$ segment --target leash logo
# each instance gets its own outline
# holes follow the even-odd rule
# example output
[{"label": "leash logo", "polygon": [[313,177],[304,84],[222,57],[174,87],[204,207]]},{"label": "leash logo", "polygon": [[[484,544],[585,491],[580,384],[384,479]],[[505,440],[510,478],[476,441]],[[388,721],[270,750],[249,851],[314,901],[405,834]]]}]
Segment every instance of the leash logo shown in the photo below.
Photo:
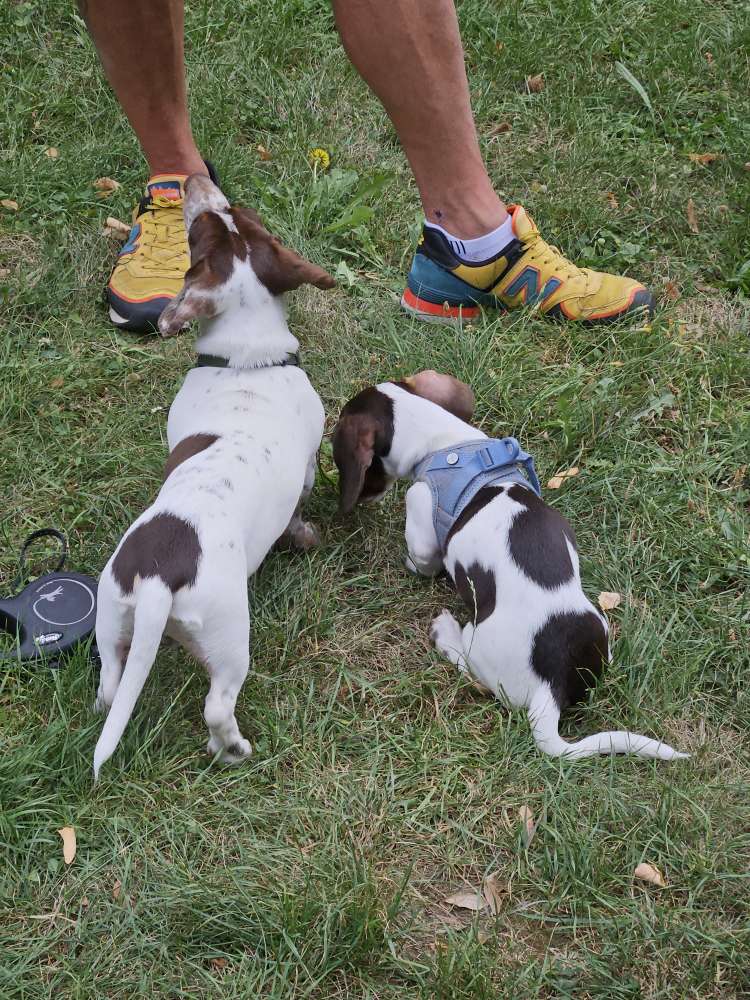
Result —
[{"label": "leash logo", "polygon": [[70,578],[62,578],[54,589],[36,591],[38,595],[33,604],[32,609],[37,618],[49,625],[57,627],[74,625],[86,619],[95,608],[95,596],[91,589],[80,581]]}]

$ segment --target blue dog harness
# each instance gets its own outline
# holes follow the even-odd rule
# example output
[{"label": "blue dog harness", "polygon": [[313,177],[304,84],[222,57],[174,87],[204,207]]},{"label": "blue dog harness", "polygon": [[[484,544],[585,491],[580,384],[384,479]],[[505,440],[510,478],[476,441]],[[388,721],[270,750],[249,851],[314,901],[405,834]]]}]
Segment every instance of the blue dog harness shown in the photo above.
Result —
[{"label": "blue dog harness", "polygon": [[413,479],[429,484],[432,496],[434,525],[441,551],[445,551],[446,538],[454,523],[481,488],[502,483],[516,483],[532,490],[540,497],[541,492],[532,457],[521,449],[518,441],[513,436],[500,439],[484,439],[471,441],[433,452],[414,467]]}]

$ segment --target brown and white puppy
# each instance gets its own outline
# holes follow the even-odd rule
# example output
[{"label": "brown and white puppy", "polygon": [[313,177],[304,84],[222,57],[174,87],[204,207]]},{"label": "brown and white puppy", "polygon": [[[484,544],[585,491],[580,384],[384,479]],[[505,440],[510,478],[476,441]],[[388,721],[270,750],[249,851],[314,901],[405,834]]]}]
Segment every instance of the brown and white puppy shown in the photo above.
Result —
[{"label": "brown and white puppy", "polygon": [[[527,708],[537,746],[549,755],[573,757],[622,752],[663,759],[685,757],[660,741],[625,731],[603,732],[568,744],[558,733],[560,711],[583,698],[609,658],[607,621],[582,592],[575,535],[568,522],[529,487],[510,481],[482,487],[455,519],[441,548],[433,519],[433,495],[428,483],[417,478],[406,494],[407,569],[430,577],[445,568],[472,615],[464,629],[446,609],[433,621],[430,635],[437,649],[463,671],[467,671],[496,696],[513,706]],[[340,473],[340,506],[346,514],[357,502],[378,500],[399,477],[415,478],[415,470],[430,454],[487,438],[485,434],[469,424],[475,404],[471,388],[452,377],[428,370],[402,382],[387,382],[365,389],[344,406],[333,436],[333,454]]]},{"label": "brown and white puppy", "polygon": [[129,528],[103,571],[99,584],[96,635],[102,664],[97,703],[108,714],[94,754],[94,776],[116,748],[155,659],[163,632],[174,638],[204,663],[211,681],[204,713],[210,734],[208,750],[230,764],[250,754],[250,743],[240,735],[234,713],[236,700],[249,668],[250,621],[246,581],[282,534],[304,549],[316,542],[314,528],[300,519],[299,504],[312,488],[324,420],[323,407],[305,372],[294,363],[300,344],[288,328],[280,294],[307,282],[326,289],[335,283],[325,271],[282,246],[249,209],[231,208],[219,188],[198,174],[186,181],[184,209],[193,261],[180,294],[166,307],[158,325],[163,336],[174,334],[194,318],[201,323],[196,349],[203,358],[187,375],[169,413],[167,433],[171,452],[165,467],[165,480],[155,501]]}]

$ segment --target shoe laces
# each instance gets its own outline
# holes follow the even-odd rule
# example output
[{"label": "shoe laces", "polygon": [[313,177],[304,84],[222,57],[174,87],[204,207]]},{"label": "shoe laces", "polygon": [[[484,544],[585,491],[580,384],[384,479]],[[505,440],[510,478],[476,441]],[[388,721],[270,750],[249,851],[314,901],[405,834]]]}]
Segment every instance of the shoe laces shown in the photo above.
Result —
[{"label": "shoe laces", "polygon": [[182,202],[168,201],[158,197],[147,200],[139,216],[142,226],[141,246],[150,250],[141,257],[141,266],[145,269],[154,271],[169,272],[183,269],[184,262],[186,237],[182,206]]},{"label": "shoe laces", "polygon": [[557,275],[567,278],[573,278],[581,276],[588,280],[588,271],[579,267],[567,258],[559,248],[544,241],[538,233],[533,233],[523,242],[528,251],[532,252],[535,258],[541,266],[552,265]]}]

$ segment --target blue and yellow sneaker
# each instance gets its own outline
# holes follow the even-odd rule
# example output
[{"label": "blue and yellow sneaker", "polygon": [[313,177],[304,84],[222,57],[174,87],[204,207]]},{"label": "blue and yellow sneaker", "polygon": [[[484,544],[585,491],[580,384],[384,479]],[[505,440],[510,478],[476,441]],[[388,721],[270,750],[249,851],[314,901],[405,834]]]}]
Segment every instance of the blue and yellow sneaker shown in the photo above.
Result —
[{"label": "blue and yellow sneaker", "polygon": [[[121,249],[106,289],[110,319],[120,329],[136,332],[155,332],[161,312],[182,287],[184,276],[190,265],[190,257],[183,215],[183,187],[187,174],[160,174],[149,178],[145,194],[133,216],[133,226],[126,242]],[[211,179],[218,184],[215,171],[210,163],[205,162]]]},{"label": "blue and yellow sneaker", "polygon": [[478,316],[481,307],[513,309],[526,305],[549,317],[589,323],[609,322],[638,311],[647,319],[654,314],[654,298],[647,288],[633,279],[577,267],[556,248],[543,240],[533,222],[521,206],[509,206],[515,238],[498,256],[477,264],[460,261],[441,232],[425,226],[410,270],[401,303],[405,310],[420,319],[436,322],[468,321]]}]

